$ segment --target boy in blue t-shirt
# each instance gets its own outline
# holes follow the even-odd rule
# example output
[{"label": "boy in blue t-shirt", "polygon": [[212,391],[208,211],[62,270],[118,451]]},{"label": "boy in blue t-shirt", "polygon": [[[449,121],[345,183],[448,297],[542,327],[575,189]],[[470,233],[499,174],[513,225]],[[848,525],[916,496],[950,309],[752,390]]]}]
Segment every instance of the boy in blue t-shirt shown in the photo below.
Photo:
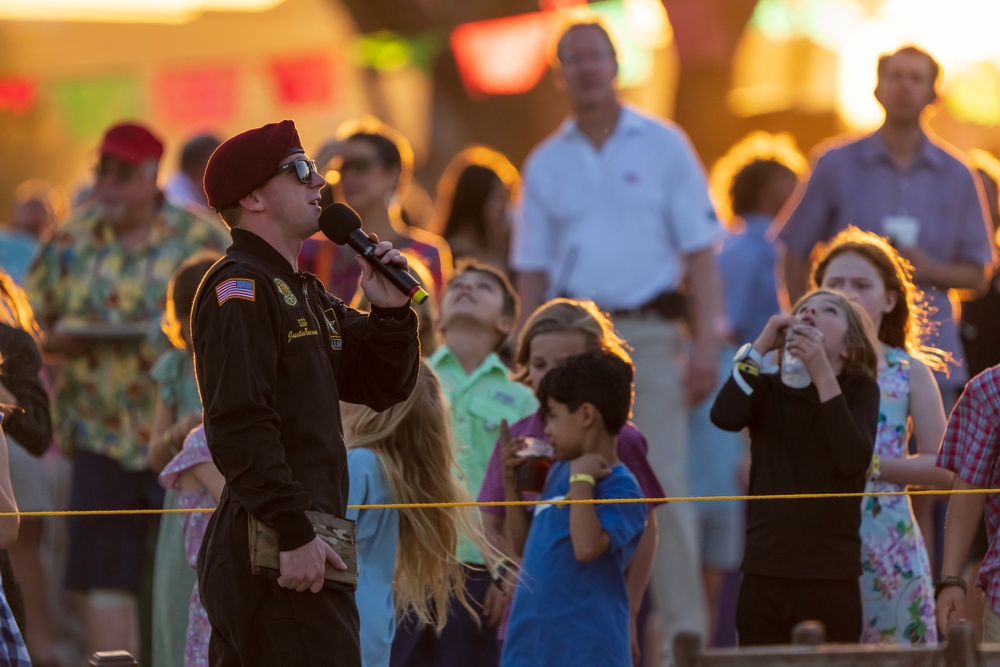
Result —
[{"label": "boy in blue t-shirt", "polygon": [[[576,356],[546,374],[537,393],[546,415],[546,435],[552,443],[555,459],[539,499],[550,502],[536,505],[532,519],[528,513],[508,513],[506,524],[511,544],[523,559],[501,658],[503,667],[570,665],[631,666],[629,611],[625,572],[645,527],[646,509],[642,503],[582,504],[559,505],[565,499],[616,498],[642,498],[637,481],[617,457],[616,438],[631,411],[633,366],[615,354],[606,351]],[[503,450],[505,496],[509,500],[521,500],[516,485],[516,467],[523,459],[517,454],[523,444],[514,439]]]}]

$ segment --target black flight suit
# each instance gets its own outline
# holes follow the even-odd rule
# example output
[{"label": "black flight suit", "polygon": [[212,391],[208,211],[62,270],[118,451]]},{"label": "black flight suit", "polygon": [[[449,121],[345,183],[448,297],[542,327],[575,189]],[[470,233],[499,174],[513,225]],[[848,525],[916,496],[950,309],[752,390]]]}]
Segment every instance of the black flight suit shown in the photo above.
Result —
[{"label": "black flight suit", "polygon": [[344,517],[349,483],[338,399],[383,410],[405,399],[416,384],[419,353],[415,313],[408,307],[377,309],[370,315],[354,311],[326,293],[314,275],[294,272],[286,260],[263,239],[245,230],[233,229],[233,245],[200,285],[192,313],[193,348],[209,449],[227,483],[218,508],[211,518],[198,558],[198,577],[202,599],[211,622],[210,665],[330,665],[361,666],[358,615],[352,591],[325,587],[320,593],[296,592],[249,572],[248,512],[279,532],[279,548],[285,552],[310,542],[315,536],[304,511],[315,510]]}]

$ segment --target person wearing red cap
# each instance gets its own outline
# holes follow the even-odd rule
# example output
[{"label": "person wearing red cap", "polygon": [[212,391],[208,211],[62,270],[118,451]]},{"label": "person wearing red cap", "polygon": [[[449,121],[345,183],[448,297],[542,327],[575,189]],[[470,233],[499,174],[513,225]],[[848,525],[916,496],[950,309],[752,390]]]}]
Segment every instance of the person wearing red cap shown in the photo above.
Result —
[{"label": "person wearing red cap", "polygon": [[[298,258],[303,242],[319,230],[320,189],[327,183],[303,151],[293,122],[288,120],[244,132],[224,142],[210,158],[204,177],[208,202],[231,228],[233,244],[202,282],[191,314],[196,374],[204,407],[205,431],[211,455],[226,479],[226,488],[206,530],[198,561],[199,588],[212,628],[208,659],[214,667],[290,665],[361,666],[358,613],[352,589],[324,583],[324,563],[344,570],[343,560],[316,536],[306,510],[346,517],[349,480],[338,399],[382,410],[404,400],[414,387],[418,370],[417,320],[407,298],[363,262],[361,286],[372,306],[370,314],[353,310],[327,292],[314,275],[299,270]],[[278,536],[280,575],[277,580],[253,575],[248,560],[248,519],[252,517],[273,528]],[[373,253],[384,263],[406,268],[406,259],[387,242],[380,242]]]},{"label": "person wearing red cap", "polygon": [[[167,203],[157,187],[157,172],[164,145],[146,126],[123,122],[108,129],[101,140],[91,202],[75,211],[40,248],[27,276],[26,290],[45,336],[45,351],[61,360],[63,369],[54,386],[54,423],[58,425],[57,441],[73,462],[69,510],[162,508],[163,492],[145,461],[156,396],[149,369],[170,343],[160,328],[169,277],[181,262],[201,249],[223,250],[229,241],[219,224]],[[84,613],[88,650],[138,650],[136,596],[141,588],[149,518],[137,516],[74,516],[69,519],[69,545],[66,587],[85,593]]]}]

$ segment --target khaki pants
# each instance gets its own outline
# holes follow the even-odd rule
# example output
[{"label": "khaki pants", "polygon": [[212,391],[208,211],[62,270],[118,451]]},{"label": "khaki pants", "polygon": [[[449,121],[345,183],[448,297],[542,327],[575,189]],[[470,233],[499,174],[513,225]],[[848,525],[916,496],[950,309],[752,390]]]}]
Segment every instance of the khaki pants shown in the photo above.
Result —
[{"label": "khaki pants", "polygon": [[[615,319],[616,329],[632,348],[632,355],[636,370],[634,414],[632,419],[649,442],[649,462],[668,496],[686,496],[688,492],[686,473],[687,447],[687,414],[683,392],[685,327],[651,315]],[[652,585],[655,607],[661,623],[661,656],[664,665],[671,662],[673,636],[686,629],[706,635],[706,611],[698,553],[694,509],[689,502],[663,504],[657,511],[660,534],[659,544],[653,568]]]}]

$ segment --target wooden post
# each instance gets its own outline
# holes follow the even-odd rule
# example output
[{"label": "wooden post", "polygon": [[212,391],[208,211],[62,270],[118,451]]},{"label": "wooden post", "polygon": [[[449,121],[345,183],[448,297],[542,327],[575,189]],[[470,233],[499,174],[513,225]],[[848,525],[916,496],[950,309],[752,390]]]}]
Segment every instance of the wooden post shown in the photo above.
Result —
[{"label": "wooden post", "polygon": [[979,663],[976,651],[972,628],[968,623],[959,621],[949,625],[947,642],[945,648],[945,666],[950,667],[976,667]]},{"label": "wooden post", "polygon": [[702,648],[702,639],[700,634],[689,631],[680,631],[674,638],[674,649],[673,653],[675,667],[695,667],[701,654]]}]

